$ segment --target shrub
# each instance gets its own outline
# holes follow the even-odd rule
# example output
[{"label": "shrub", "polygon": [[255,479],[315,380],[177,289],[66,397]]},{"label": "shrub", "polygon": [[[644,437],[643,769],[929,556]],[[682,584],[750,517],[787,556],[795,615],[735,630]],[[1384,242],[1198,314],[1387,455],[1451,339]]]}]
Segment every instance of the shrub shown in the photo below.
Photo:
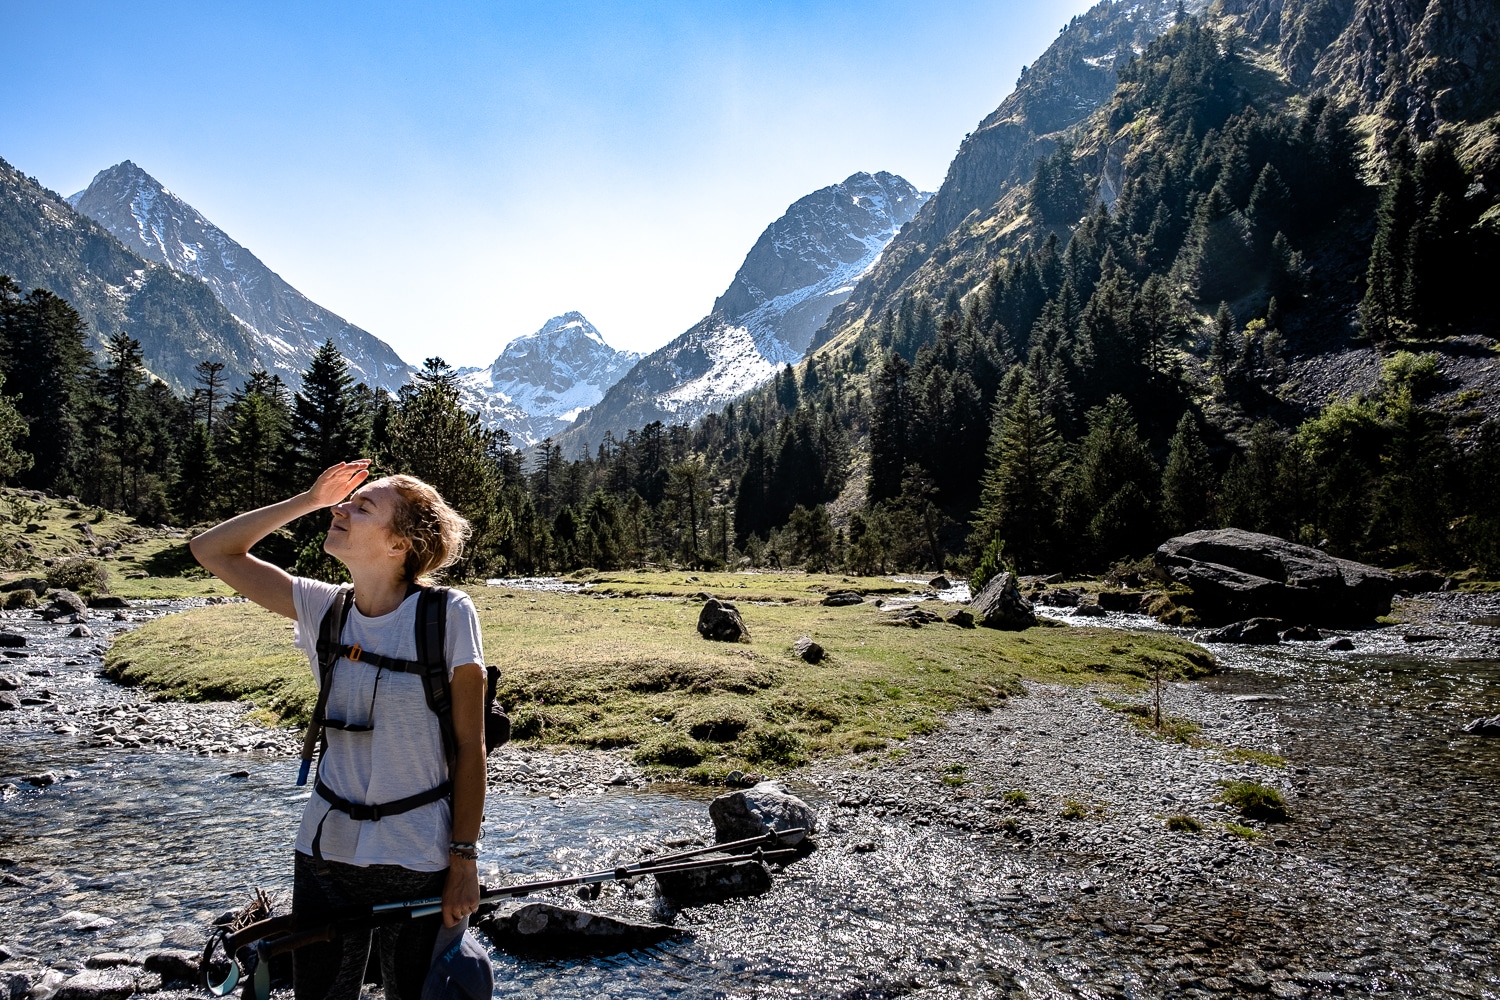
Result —
[{"label": "shrub", "polygon": [[1001,797],[1002,802],[1013,807],[1019,808],[1027,806],[1030,800],[1028,793],[1018,789],[1005,792]]},{"label": "shrub", "polygon": [[1255,782],[1223,781],[1219,800],[1239,810],[1245,818],[1275,822],[1285,821],[1288,817],[1287,804],[1278,790]]},{"label": "shrub", "polygon": [[50,587],[78,592],[106,593],[108,578],[107,571],[100,560],[81,556],[70,558],[57,562],[47,570],[47,581]]},{"label": "shrub", "polygon": [[1075,820],[1086,818],[1088,812],[1085,806],[1080,802],[1074,799],[1070,799],[1066,801],[1063,809],[1060,814],[1062,819]]},{"label": "shrub", "polygon": [[1193,817],[1185,815],[1174,815],[1167,818],[1165,827],[1170,831],[1197,833],[1202,831],[1204,825]]}]

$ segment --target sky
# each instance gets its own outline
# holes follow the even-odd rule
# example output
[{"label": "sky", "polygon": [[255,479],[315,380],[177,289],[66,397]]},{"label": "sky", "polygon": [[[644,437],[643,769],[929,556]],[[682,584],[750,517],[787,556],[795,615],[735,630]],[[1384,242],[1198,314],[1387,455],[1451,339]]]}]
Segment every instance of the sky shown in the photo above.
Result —
[{"label": "sky", "polygon": [[862,170],[899,173],[923,190],[936,190],[959,143],[1013,88],[1016,77],[1089,2],[1001,0],[674,2],[361,2],[0,0],[1,158],[64,196],[85,188],[98,170],[130,158],[313,300],[384,339],[411,363],[436,354],[457,365],[488,365],[505,343],[564,311],[581,310],[615,348],[647,352],[678,335],[707,313],[762,230],[798,198]]}]

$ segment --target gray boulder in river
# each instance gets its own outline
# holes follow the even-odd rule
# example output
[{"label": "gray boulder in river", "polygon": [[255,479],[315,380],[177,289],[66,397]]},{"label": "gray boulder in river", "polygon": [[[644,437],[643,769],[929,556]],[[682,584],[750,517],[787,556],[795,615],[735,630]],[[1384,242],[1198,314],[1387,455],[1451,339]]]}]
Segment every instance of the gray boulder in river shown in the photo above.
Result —
[{"label": "gray boulder in river", "polygon": [[1021,630],[1037,624],[1032,604],[1020,594],[1015,577],[1010,572],[1001,572],[993,577],[971,601],[969,607],[978,625],[986,627],[1007,630]]},{"label": "gray boulder in river", "polygon": [[[716,831],[716,841],[723,843],[761,836],[772,830],[804,829],[809,834],[816,829],[816,811],[803,800],[786,792],[773,782],[762,782],[749,789],[727,793],[716,798],[710,803],[709,814]],[[792,846],[802,842],[806,833],[783,839],[783,846]]]},{"label": "gray boulder in river", "polygon": [[1258,617],[1271,617],[1318,624],[1359,623],[1389,613],[1392,598],[1399,586],[1392,574],[1373,566],[1331,556],[1321,551],[1273,536],[1231,528],[1196,531],[1170,539],[1157,549],[1154,559],[1173,579],[1192,588],[1191,605],[1205,621],[1212,624]]}]

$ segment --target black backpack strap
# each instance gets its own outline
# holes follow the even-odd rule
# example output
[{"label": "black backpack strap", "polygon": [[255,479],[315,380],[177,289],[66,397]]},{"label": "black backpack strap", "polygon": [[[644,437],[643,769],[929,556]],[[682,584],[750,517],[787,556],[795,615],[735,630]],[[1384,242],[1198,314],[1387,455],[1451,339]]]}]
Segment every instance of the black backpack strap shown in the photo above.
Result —
[{"label": "black backpack strap", "polygon": [[319,689],[312,716],[305,734],[297,782],[298,786],[305,785],[321,738],[334,667],[342,653],[341,638],[353,601],[353,587],[342,586],[322,618],[316,647],[319,666]]},{"label": "black backpack strap", "polygon": [[446,624],[449,594],[448,587],[423,587],[416,610],[416,638],[417,660],[423,667],[421,675],[428,706],[438,717],[446,759],[451,770],[456,759],[457,745],[453,716],[451,692],[446,655]]}]

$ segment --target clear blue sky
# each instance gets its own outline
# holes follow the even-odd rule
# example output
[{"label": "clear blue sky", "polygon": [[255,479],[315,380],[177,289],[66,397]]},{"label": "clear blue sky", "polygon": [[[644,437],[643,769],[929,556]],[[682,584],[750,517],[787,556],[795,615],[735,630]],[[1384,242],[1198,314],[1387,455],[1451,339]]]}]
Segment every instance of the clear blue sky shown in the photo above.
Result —
[{"label": "clear blue sky", "polygon": [[960,140],[1011,91],[1016,78],[1086,1],[950,0],[898,2],[405,2],[97,2],[0,0],[0,156],[65,196],[86,186],[96,171],[127,158],[139,164],[313,299],[384,338],[411,362],[436,352],[459,364],[488,364],[505,342],[565,310],[581,309],[617,347],[644,351],[660,346],[706,313],[764,227],[800,196],[861,170],[888,170],[935,190]]}]

